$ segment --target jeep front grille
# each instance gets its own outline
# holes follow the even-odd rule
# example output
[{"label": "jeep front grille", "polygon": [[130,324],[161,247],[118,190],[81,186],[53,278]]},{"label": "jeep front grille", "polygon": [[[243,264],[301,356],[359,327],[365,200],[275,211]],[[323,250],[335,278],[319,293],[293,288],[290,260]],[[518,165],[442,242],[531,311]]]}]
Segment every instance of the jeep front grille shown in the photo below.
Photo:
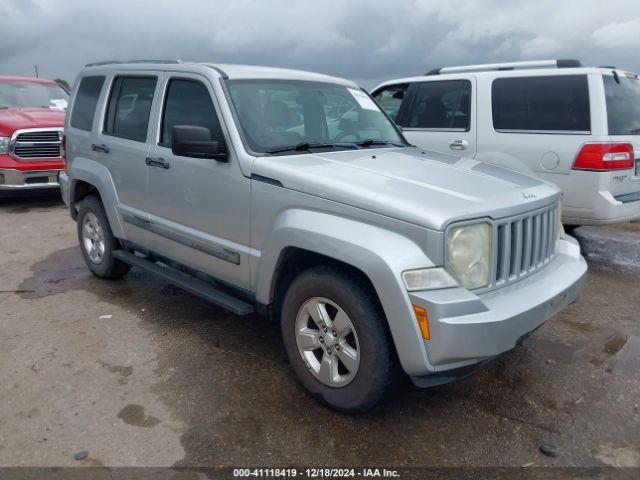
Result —
[{"label": "jeep front grille", "polygon": [[494,226],[494,269],[492,281],[492,287],[498,287],[516,281],[538,270],[547,264],[555,256],[558,222],[558,213],[557,202],[539,210],[496,222]]},{"label": "jeep front grille", "polygon": [[61,147],[62,129],[26,129],[16,131],[12,137],[10,144],[10,153],[15,158],[28,160],[33,159],[60,158],[61,154]]}]

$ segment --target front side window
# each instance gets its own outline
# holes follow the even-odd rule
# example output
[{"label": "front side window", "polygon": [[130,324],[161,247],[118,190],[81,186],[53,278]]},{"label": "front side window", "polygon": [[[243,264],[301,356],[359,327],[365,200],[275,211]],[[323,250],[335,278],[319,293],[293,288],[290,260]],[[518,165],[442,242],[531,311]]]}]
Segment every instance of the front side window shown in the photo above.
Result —
[{"label": "front side window", "polygon": [[228,82],[230,96],[241,130],[250,149],[258,153],[272,153],[285,147],[309,145],[313,146],[323,145],[327,148],[335,149],[358,148],[357,143],[368,145],[392,144],[403,146],[404,142],[392,123],[367,93],[359,89],[330,83],[289,80],[237,80]]},{"label": "front side window", "polygon": [[82,78],[78,88],[74,102],[70,123],[72,127],[87,131],[91,131],[95,114],[96,108],[105,78],[104,76],[91,76]]},{"label": "front side window", "polygon": [[392,85],[384,88],[375,93],[374,97],[380,106],[387,114],[391,119],[397,123],[399,111],[407,89],[409,85],[407,84],[400,84],[398,85]]},{"label": "front side window", "polygon": [[0,109],[19,108],[27,108],[66,109],[69,96],[67,92],[57,84],[52,82],[10,81],[6,82],[0,82]]},{"label": "front side window", "polygon": [[612,75],[603,75],[606,98],[607,112],[609,135],[640,135],[640,80],[637,75],[628,74],[626,75],[618,75],[617,78]]},{"label": "front side window", "polygon": [[210,94],[205,85],[198,81],[181,79],[174,79],[169,82],[167,90],[162,122],[160,141],[161,146],[171,146],[172,128],[177,125],[186,125],[204,127],[210,130],[212,140],[224,142],[224,139],[217,114]]},{"label": "front side window", "polygon": [[104,134],[141,142],[146,141],[149,118],[157,81],[156,77],[117,77],[114,81],[109,101],[105,123]]},{"label": "front side window", "polygon": [[492,108],[494,129],[498,131],[565,132],[589,133],[591,129],[588,80],[586,75],[557,75],[495,79],[492,88]]},{"label": "front side window", "polygon": [[468,131],[470,127],[470,111],[471,83],[467,80],[452,80],[450,81],[443,81],[423,82],[418,85],[418,89],[409,118],[408,128],[432,129],[454,131]]}]

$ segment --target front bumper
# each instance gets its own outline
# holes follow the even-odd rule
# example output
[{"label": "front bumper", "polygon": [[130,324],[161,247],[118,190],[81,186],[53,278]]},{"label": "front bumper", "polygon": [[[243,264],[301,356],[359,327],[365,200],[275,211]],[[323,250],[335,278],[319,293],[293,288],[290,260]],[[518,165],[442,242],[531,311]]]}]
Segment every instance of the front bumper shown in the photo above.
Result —
[{"label": "front bumper", "polygon": [[27,170],[27,171],[11,169],[0,169],[0,193],[7,193],[25,191],[56,189],[60,186],[58,180],[58,176],[61,170]]},{"label": "front bumper", "polygon": [[[515,347],[520,338],[536,329],[546,321],[578,298],[586,275],[587,266],[574,239],[568,237],[558,243],[556,256],[545,268],[522,280],[505,287],[477,295],[463,288],[458,288],[410,293],[411,304],[422,306],[428,312],[431,339],[425,342],[430,368],[426,376],[452,371],[452,379],[456,376],[454,370],[468,371],[470,366],[484,362]],[[425,378],[416,377],[414,384],[429,384]]]}]

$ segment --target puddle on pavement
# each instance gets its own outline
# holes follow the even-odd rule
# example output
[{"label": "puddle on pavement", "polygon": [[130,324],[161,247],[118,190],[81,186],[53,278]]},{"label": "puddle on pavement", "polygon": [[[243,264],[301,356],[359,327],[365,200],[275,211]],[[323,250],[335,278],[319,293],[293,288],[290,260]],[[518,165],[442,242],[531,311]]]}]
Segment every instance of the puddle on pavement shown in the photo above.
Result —
[{"label": "puddle on pavement", "polygon": [[606,343],[605,352],[614,357],[607,368],[607,372],[615,374],[621,374],[627,376],[640,376],[640,337],[636,336],[632,336],[624,337],[618,336]]}]

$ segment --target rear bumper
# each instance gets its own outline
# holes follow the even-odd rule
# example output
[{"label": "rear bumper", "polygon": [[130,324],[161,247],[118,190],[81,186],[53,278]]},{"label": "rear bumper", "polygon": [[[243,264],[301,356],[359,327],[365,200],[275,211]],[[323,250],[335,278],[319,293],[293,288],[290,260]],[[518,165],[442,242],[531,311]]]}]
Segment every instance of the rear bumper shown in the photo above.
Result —
[{"label": "rear bumper", "polygon": [[574,208],[564,208],[563,222],[569,225],[603,225],[615,223],[629,222],[640,218],[640,191],[633,193],[621,195],[615,197],[608,191],[598,191],[595,197],[592,210],[586,210]]},{"label": "rear bumper", "polygon": [[69,207],[70,203],[69,196],[69,178],[67,174],[63,171],[59,173],[58,179],[62,198],[66,206]]},{"label": "rear bumper", "polygon": [[[424,343],[432,371],[425,372],[426,376],[436,374],[440,377],[454,379],[458,376],[454,370],[482,363],[513,348],[521,338],[539,327],[548,319],[576,300],[580,293],[587,269],[586,263],[580,254],[579,246],[575,240],[569,237],[559,243],[556,256],[551,263],[537,273],[511,285],[478,295],[461,288],[410,293],[411,303],[421,306],[428,311],[431,339]],[[413,379],[416,384],[435,384],[428,379],[420,377]],[[468,374],[469,367],[458,371]],[[439,375],[448,371],[452,371],[450,375]]]},{"label": "rear bumper", "polygon": [[26,171],[11,169],[0,169],[0,194],[8,194],[28,191],[49,190],[58,189],[59,185],[58,176],[61,170],[36,170]]},{"label": "rear bumper", "polygon": [[627,222],[640,218],[640,177],[636,177],[631,170],[605,172],[597,172],[573,170],[569,175],[550,175],[547,179],[558,184],[563,192],[563,223],[570,225],[600,225]]}]

